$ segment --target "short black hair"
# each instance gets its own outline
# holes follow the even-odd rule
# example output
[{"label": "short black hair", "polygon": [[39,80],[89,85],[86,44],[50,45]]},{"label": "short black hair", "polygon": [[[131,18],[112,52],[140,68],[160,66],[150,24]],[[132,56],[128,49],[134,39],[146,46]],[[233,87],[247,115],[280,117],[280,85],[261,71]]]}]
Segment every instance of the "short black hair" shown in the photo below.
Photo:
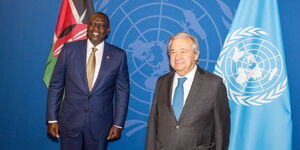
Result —
[{"label": "short black hair", "polygon": [[105,13],[101,12],[95,12],[91,17],[95,15],[103,15],[106,19],[108,23],[108,26],[110,26],[110,22],[109,18]]}]

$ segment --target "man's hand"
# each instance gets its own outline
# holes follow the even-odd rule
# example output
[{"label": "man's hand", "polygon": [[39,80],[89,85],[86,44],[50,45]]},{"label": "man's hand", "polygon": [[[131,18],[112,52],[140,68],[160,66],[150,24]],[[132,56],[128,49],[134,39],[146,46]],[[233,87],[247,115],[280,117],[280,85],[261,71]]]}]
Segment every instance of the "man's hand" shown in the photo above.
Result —
[{"label": "man's hand", "polygon": [[48,123],[48,132],[51,136],[55,138],[59,138],[58,129],[58,123],[56,122],[52,123]]},{"label": "man's hand", "polygon": [[109,135],[107,139],[110,140],[114,140],[120,138],[121,134],[121,131],[122,129],[115,126],[111,126],[113,127],[110,129]]}]

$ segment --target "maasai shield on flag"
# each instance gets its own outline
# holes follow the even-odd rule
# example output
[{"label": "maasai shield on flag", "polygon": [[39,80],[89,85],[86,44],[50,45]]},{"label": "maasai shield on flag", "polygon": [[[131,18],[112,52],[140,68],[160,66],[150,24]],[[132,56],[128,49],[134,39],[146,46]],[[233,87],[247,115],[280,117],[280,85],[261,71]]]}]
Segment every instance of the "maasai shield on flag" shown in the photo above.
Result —
[{"label": "maasai shield on flag", "polygon": [[227,88],[231,111],[231,121],[230,150],[291,150],[292,127],[290,101],[288,83],[282,38],[279,17],[277,0],[241,0],[229,33],[226,39],[215,68],[215,73],[222,77]]},{"label": "maasai shield on flag", "polygon": [[55,65],[60,52],[65,42],[70,42],[85,39],[86,39],[87,26],[86,24],[88,20],[88,17],[92,15],[94,13],[94,9],[92,0],[62,0],[62,3],[58,20],[54,35],[54,37],[47,63],[43,78],[44,82],[46,85],[48,87],[52,74]]}]

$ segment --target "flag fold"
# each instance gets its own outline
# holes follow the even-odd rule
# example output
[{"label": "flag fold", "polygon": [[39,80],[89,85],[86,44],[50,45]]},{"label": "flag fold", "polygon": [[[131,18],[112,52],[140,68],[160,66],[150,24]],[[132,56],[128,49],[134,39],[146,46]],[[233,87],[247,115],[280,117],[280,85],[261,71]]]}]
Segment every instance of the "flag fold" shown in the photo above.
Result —
[{"label": "flag fold", "polygon": [[230,30],[224,42],[223,49],[220,53],[214,72],[218,75],[222,77],[226,86],[231,110],[231,121],[230,150],[291,150],[291,145],[292,127],[290,101],[287,75],[280,24],[278,9],[278,5],[276,0],[241,0],[236,13]]},{"label": "flag fold", "polygon": [[64,44],[64,43],[81,40],[86,39],[87,27],[88,17],[92,15],[94,13],[94,9],[92,0],[62,0],[61,8],[60,11],[55,31],[53,40],[47,62],[46,67],[43,78],[45,85],[48,87],[52,74],[55,65],[60,52]]}]

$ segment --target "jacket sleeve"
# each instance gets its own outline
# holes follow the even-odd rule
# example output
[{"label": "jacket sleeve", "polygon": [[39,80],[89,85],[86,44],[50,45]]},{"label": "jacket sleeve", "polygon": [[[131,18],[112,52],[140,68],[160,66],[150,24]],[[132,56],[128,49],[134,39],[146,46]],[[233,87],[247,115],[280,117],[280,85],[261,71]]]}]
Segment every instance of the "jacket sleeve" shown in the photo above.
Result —
[{"label": "jacket sleeve", "polygon": [[127,63],[126,53],[124,52],[122,57],[121,58],[121,63],[119,69],[117,78],[116,82],[115,97],[114,118],[113,125],[123,127],[125,122],[128,107],[129,93],[130,89],[129,80],[128,68]]},{"label": "jacket sleeve", "polygon": [[59,114],[60,106],[62,99],[64,90],[65,82],[66,64],[65,66],[66,61],[65,50],[66,47],[63,47],[57,60],[49,85],[48,89],[47,104],[47,110],[46,117],[48,121],[56,120],[57,122]]},{"label": "jacket sleeve", "polygon": [[157,106],[158,96],[159,86],[159,81],[158,79],[155,92],[151,108],[148,120],[148,124],[146,136],[145,150],[156,150],[156,145],[157,145],[156,141],[157,131],[157,119],[158,115],[157,114]]},{"label": "jacket sleeve", "polygon": [[216,148],[216,150],[227,150],[228,148],[229,143],[230,127],[230,109],[229,107],[227,95],[226,88],[222,81],[220,81],[218,85],[215,104],[214,106],[215,128]]}]

